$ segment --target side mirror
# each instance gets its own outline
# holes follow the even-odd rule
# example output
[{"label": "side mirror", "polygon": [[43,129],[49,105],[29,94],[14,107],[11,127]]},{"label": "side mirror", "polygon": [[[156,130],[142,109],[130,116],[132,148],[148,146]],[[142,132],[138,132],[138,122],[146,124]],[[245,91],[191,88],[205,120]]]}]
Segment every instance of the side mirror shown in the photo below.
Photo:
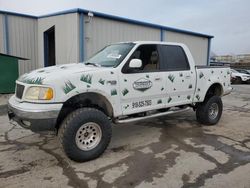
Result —
[{"label": "side mirror", "polygon": [[132,59],[129,63],[129,68],[140,68],[142,65],[142,61],[139,59]]}]

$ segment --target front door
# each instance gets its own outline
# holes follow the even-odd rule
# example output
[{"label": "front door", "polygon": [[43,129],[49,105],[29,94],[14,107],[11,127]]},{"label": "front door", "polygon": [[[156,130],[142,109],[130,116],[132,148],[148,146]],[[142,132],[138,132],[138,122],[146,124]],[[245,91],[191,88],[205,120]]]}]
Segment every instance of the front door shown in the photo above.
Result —
[{"label": "front door", "polygon": [[[164,97],[165,92],[164,85],[164,73],[159,71],[160,65],[159,53],[157,45],[140,45],[135,51],[131,57],[128,61],[124,66],[122,70],[122,74],[120,74],[119,79],[121,94],[121,103],[122,107],[123,115],[125,115],[151,110],[158,108],[163,108],[165,104]],[[131,59],[140,59],[142,62],[142,68],[129,68],[129,63]]]}]

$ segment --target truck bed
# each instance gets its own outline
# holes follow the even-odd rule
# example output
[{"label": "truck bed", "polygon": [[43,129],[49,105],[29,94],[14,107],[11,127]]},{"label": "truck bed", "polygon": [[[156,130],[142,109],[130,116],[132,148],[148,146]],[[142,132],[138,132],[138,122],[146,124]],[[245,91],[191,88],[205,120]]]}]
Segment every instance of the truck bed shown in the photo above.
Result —
[{"label": "truck bed", "polygon": [[196,66],[196,77],[197,75],[196,83],[196,87],[194,95],[193,102],[200,102],[204,100],[207,90],[211,85],[216,84],[220,84],[222,87],[222,95],[224,95],[231,91],[230,74],[230,69],[229,67],[217,66]]}]

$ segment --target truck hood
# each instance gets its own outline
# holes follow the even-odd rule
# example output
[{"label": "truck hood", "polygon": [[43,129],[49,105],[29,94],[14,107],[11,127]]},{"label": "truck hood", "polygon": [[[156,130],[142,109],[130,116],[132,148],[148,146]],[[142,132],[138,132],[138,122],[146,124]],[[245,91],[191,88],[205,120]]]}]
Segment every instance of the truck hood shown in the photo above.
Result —
[{"label": "truck hood", "polygon": [[103,67],[95,67],[91,65],[89,65],[87,66],[82,63],[74,63],[76,64],[71,64],[59,65],[43,68],[32,71],[23,75],[18,78],[18,81],[21,82],[29,84],[35,84],[39,85],[46,84],[46,82],[50,82],[51,80],[62,79],[66,79],[71,76],[78,73],[80,74],[84,72],[90,72],[98,70],[103,69]]}]

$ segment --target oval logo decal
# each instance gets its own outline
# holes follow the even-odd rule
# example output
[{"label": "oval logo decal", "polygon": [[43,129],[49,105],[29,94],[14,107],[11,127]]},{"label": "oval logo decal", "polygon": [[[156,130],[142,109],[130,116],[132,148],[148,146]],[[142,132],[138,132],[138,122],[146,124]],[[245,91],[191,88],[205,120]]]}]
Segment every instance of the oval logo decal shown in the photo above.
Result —
[{"label": "oval logo decal", "polygon": [[150,80],[143,78],[141,78],[139,79],[133,83],[133,88],[140,91],[144,91],[152,87],[152,82]]}]

